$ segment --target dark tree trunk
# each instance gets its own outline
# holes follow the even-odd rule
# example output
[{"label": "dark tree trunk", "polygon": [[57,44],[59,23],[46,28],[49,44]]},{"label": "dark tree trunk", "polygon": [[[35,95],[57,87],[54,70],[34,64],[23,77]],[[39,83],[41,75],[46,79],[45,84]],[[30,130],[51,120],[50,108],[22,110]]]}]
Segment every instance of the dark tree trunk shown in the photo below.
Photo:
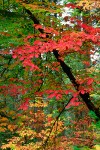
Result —
[{"label": "dark tree trunk", "polygon": [[[77,91],[79,91],[79,86],[81,86],[81,85],[77,83],[76,79],[73,74],[70,67],[66,64],[65,63],[65,62],[60,59],[60,55],[59,55],[57,50],[53,50],[54,56],[55,56],[57,60],[60,64],[62,68],[62,69],[64,72],[68,77],[76,90]],[[85,103],[89,110],[94,112],[98,119],[96,120],[100,120],[100,113],[99,108],[96,108],[95,106],[91,101],[89,93],[88,92],[83,94],[79,93],[79,94],[83,101]],[[35,24],[40,24],[39,20],[32,14],[30,10],[26,9],[25,9],[27,13],[28,13],[30,17],[33,21]],[[37,29],[42,33],[45,32],[41,29]]]}]

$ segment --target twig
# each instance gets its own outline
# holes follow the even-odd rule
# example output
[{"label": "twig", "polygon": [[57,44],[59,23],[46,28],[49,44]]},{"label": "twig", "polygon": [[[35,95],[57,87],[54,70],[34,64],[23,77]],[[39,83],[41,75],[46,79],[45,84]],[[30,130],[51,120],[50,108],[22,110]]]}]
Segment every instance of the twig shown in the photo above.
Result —
[{"label": "twig", "polygon": [[51,134],[54,126],[55,124],[58,120],[61,115],[64,111],[66,107],[70,102],[73,97],[72,96],[66,105],[65,105],[59,114],[56,118],[56,119],[53,124],[51,128],[50,132],[47,138],[42,146],[44,148],[45,148],[47,144]]},{"label": "twig", "polygon": [[[3,76],[5,72],[5,71],[9,68],[5,67],[2,72],[0,76],[3,77]],[[7,65],[9,65],[12,59],[12,57],[11,57],[8,62]]]}]

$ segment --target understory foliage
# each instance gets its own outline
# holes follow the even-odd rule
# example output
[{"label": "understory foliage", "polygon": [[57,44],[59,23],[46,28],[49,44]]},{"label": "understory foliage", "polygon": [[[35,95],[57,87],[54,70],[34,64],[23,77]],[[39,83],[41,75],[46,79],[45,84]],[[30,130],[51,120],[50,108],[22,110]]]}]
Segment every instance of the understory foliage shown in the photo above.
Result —
[{"label": "understory foliage", "polygon": [[100,22],[99,1],[92,0],[86,1],[71,0],[65,1],[63,5],[58,1],[46,0],[17,0],[5,1],[0,2],[0,82],[0,150],[10,150],[56,150],[99,150],[100,148],[100,96],[100,73],[99,75],[100,67],[99,63],[100,54],[99,56],[100,44]]}]

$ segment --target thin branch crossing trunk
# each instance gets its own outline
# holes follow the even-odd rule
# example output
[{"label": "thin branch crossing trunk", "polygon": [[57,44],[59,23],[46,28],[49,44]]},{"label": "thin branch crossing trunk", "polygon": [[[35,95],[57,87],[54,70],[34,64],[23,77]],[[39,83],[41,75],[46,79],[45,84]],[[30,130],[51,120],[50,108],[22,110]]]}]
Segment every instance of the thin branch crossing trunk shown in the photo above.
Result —
[{"label": "thin branch crossing trunk", "polygon": [[[78,90],[79,92],[79,87],[82,85],[78,84],[78,82],[76,80],[76,79],[73,74],[70,67],[66,64],[65,63],[65,62],[60,59],[60,55],[59,55],[57,50],[53,50],[53,53],[57,60],[60,64],[64,73],[67,75],[73,85],[77,92]],[[82,99],[84,103],[85,103],[89,110],[94,112],[98,119],[96,120],[100,120],[100,112],[99,108],[96,108],[94,104],[92,102],[90,96],[90,94],[88,92],[83,94],[79,93],[79,95]],[[30,10],[26,9],[25,8],[26,12],[27,12],[34,23],[35,24],[40,24],[39,20],[32,14]],[[45,32],[41,29],[37,29],[42,33]]]}]

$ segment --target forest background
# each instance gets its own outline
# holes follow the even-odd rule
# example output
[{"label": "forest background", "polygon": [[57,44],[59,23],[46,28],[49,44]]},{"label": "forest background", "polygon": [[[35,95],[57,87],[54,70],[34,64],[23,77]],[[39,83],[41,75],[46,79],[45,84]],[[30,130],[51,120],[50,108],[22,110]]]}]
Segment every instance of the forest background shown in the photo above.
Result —
[{"label": "forest background", "polygon": [[66,0],[62,2],[55,0],[1,0],[0,3],[0,149],[13,150],[69,150],[100,150],[100,72],[100,53],[100,4],[99,0]]}]

